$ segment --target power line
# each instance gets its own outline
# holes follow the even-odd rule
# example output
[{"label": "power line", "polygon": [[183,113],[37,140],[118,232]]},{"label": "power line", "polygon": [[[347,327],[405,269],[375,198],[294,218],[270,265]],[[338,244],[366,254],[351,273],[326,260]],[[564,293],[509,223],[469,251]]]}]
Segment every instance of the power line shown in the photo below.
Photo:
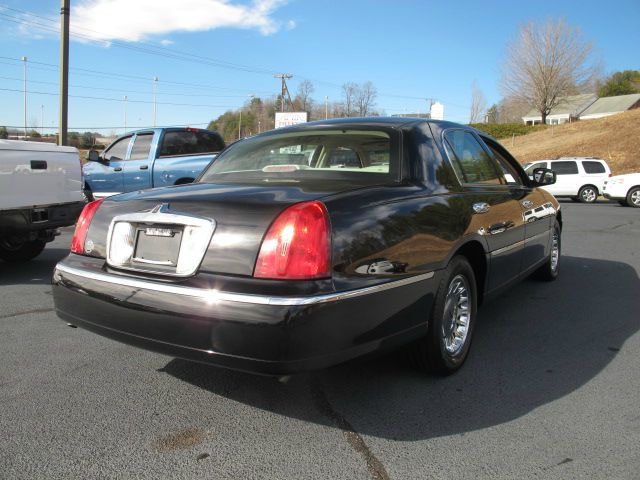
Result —
[{"label": "power line", "polygon": [[[102,42],[122,48],[143,52],[148,54],[190,62],[196,62],[216,67],[244,71],[249,73],[266,74],[272,74],[276,71],[267,69],[238,64],[222,60],[158,46],[140,41],[135,45],[130,44],[116,40],[106,40],[74,31],[71,34],[72,37],[94,42]],[[56,33],[59,31],[55,26],[45,24],[29,19],[22,18],[6,14],[0,12],[0,16],[4,17],[4,20],[20,24],[24,24],[47,31]],[[17,12],[24,15],[42,19],[48,22],[52,21],[51,19],[34,14],[30,12],[5,6],[6,10]],[[100,36],[109,37],[106,33],[79,27],[74,27]]]},{"label": "power line", "polygon": [[[124,79],[128,81],[132,81],[148,83],[152,80],[152,77],[148,77],[95,70],[76,67],[70,67],[71,70],[82,73],[75,73],[80,75],[97,76],[101,77],[108,76],[120,79]],[[203,89],[214,89],[236,91],[245,91],[245,89],[235,88],[193,83],[165,80],[162,81],[163,85],[165,84]],[[58,65],[30,60],[29,62],[30,68],[35,68],[47,71],[53,71],[57,72],[59,67]],[[0,56],[0,59],[10,60],[14,62],[21,62],[21,60],[12,57]],[[272,92],[262,91],[255,91],[258,93],[265,93],[271,96]],[[56,69],[50,68],[46,67],[53,67]]]},{"label": "power line", "polygon": [[[196,107],[219,108],[233,108],[235,106],[225,105],[192,104],[168,102],[155,102],[159,105],[181,106]],[[70,98],[74,98],[96,100],[122,102],[122,98],[101,97],[77,95],[69,95]],[[58,93],[45,92],[33,91],[29,91],[30,94],[46,95],[53,96],[58,96]],[[153,104],[153,101],[137,100],[128,99],[127,101],[132,103]],[[23,90],[16,89],[0,88],[0,91],[18,92],[22,94]]]},{"label": "power line", "polygon": [[[249,72],[273,75],[278,73],[273,70],[233,63],[218,59],[203,56],[155,45],[145,42],[137,41],[138,45],[144,45],[142,47],[115,40],[104,40],[75,32],[70,35],[92,42],[103,42],[120,47],[145,53],[185,61],[189,61],[222,68],[227,68]],[[58,29],[35,21],[0,13],[0,15],[5,17],[5,20],[20,24],[27,24],[50,31],[58,32]],[[411,96],[392,93],[378,92],[379,97],[399,98],[413,100],[427,100],[423,97]],[[51,22],[51,19],[26,11],[3,5],[5,9],[25,15]],[[326,81],[307,77],[303,75],[295,75],[302,79],[341,89],[342,85]],[[77,29],[103,36],[109,36],[105,33],[80,27],[74,27]],[[457,105],[451,102],[445,101],[448,105],[464,108],[468,106]],[[104,74],[109,72],[100,72]]]},{"label": "power line", "polygon": [[[162,91],[162,94],[166,96],[202,97],[221,98],[246,98],[246,95],[221,95],[195,94],[175,93]],[[110,91],[128,93],[150,94],[148,91],[144,91],[125,89],[118,89],[103,87],[99,87],[99,90],[104,91]],[[46,85],[53,85],[58,86],[59,82],[52,82],[32,80],[28,80],[28,84],[36,83]],[[96,89],[96,86],[80,85],[70,85],[68,86],[76,88]],[[24,80],[16,77],[10,77],[0,76],[0,79],[9,80],[22,81]]]},{"label": "power line", "polygon": [[[198,126],[209,125],[210,122],[205,122],[195,123],[186,122],[177,124],[166,125],[154,127],[146,125],[142,126],[127,126],[128,131],[134,129],[138,130],[141,129],[164,128],[172,128],[188,126]],[[122,129],[125,127],[121,126],[99,127],[67,127],[71,130],[115,130]],[[19,127],[11,125],[4,126],[9,129],[22,129],[22,126]],[[43,127],[48,130],[56,130],[56,127],[47,127]]]}]

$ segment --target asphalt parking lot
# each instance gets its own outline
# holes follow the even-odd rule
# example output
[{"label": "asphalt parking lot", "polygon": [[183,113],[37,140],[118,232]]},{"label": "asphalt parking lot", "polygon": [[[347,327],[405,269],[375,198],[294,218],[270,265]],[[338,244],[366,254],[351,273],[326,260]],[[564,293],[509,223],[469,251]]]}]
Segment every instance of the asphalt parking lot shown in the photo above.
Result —
[{"label": "asphalt parking lot", "polygon": [[351,363],[320,372],[293,377],[287,382],[217,369],[136,349],[63,324],[54,313],[49,280],[53,265],[67,253],[71,233],[68,229],[34,261],[26,265],[0,265],[0,479],[64,478],[281,479],[326,478],[346,479],[505,478],[587,478],[638,479],[640,461],[640,210],[603,202],[591,206],[562,201],[565,220],[560,278],[556,283],[524,282],[482,307],[470,357],[462,372],[447,378],[428,377],[411,369],[400,354]]}]

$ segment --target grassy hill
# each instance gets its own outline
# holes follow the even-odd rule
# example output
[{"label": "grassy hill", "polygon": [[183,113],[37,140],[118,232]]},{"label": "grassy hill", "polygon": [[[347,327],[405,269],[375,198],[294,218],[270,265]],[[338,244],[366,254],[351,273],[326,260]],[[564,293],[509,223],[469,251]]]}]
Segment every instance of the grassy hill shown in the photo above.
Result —
[{"label": "grassy hill", "polygon": [[543,159],[553,159],[563,156],[589,156],[598,157],[606,160],[614,174],[640,172],[640,108],[627,112],[595,120],[585,120],[553,127],[514,138],[513,143],[511,138],[500,139],[502,144],[522,163]]}]

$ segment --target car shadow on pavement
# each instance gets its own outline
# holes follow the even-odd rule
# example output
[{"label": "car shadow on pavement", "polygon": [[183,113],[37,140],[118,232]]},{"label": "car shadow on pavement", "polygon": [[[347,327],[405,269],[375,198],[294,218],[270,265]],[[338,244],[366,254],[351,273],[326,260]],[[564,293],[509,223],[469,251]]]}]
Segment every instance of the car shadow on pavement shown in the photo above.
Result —
[{"label": "car shadow on pavement", "polygon": [[69,252],[69,248],[50,248],[47,246],[43,252],[37,257],[29,262],[19,263],[13,263],[5,262],[0,260],[0,286],[27,284],[33,285],[40,284],[50,284],[53,270],[56,264],[66,256]]},{"label": "car shadow on pavement", "polygon": [[397,440],[417,440],[464,433],[511,421],[541,406],[570,394],[594,378],[605,368],[616,368],[612,363],[627,339],[638,331],[640,324],[638,313],[640,283],[635,269],[625,263],[564,256],[562,260],[560,277],[556,282],[546,283],[527,280],[481,307],[473,346],[467,363],[457,374],[443,378],[426,375],[415,370],[398,354],[344,364],[327,370],[293,377],[285,384],[269,378],[229,371],[178,359],[171,360],[162,371],[202,389],[257,408],[306,421],[343,428],[347,425],[362,434]]}]

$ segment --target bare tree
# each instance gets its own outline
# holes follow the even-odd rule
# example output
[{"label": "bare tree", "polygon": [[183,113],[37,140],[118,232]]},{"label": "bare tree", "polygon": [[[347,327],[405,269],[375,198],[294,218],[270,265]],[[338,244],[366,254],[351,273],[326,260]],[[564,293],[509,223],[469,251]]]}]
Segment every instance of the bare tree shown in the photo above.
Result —
[{"label": "bare tree", "polygon": [[375,100],[377,96],[377,90],[371,81],[368,81],[359,86],[356,92],[356,104],[359,116],[366,116],[372,113],[372,109],[375,104]]},{"label": "bare tree", "polygon": [[483,121],[487,110],[487,104],[486,99],[483,93],[480,89],[475,81],[472,84],[472,91],[469,123],[479,123]]},{"label": "bare tree", "polygon": [[592,49],[591,44],[583,39],[581,31],[569,25],[562,19],[557,21],[549,20],[541,24],[531,22],[521,26],[516,38],[507,45],[506,58],[503,68],[500,86],[504,96],[514,96],[524,99],[533,108],[541,113],[542,123],[546,123],[546,117],[562,98],[575,92],[578,86],[589,80],[592,69],[587,65]]},{"label": "bare tree", "polygon": [[294,102],[296,103],[298,107],[303,111],[307,111],[311,110],[313,101],[312,102],[311,96],[315,89],[312,83],[308,80],[305,80],[299,84]]},{"label": "bare tree", "polygon": [[342,89],[344,104],[344,114],[348,117],[352,116],[354,109],[359,88],[357,84],[353,82],[348,82],[342,85]]}]

